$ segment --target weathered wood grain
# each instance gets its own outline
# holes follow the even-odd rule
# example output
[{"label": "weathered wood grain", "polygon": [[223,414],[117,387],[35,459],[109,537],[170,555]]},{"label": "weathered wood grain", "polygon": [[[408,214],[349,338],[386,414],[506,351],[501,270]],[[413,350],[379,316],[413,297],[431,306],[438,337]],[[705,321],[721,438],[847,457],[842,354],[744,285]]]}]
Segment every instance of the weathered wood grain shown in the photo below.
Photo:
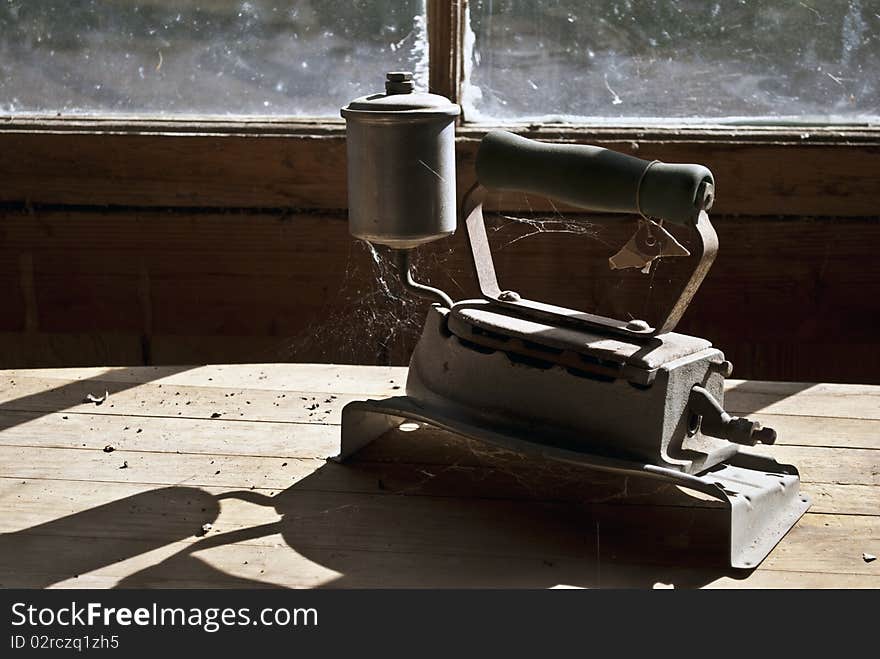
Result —
[{"label": "weathered wood grain", "polygon": [[464,3],[459,0],[446,1],[440,0],[426,0],[429,54],[429,89],[431,93],[444,96],[456,104],[460,100],[460,87],[463,71],[462,31],[465,16]]},{"label": "weathered wood grain", "polygon": [[[348,236],[344,214],[108,212],[42,212],[36,216],[7,211],[3,216],[0,249],[0,301],[5,309],[0,324],[0,366],[316,361],[405,364],[419,331],[425,306],[396,288],[392,268],[377,266],[366,249]],[[878,382],[880,351],[867,319],[876,316],[880,273],[872,248],[880,238],[880,225],[873,219],[782,220],[718,218],[722,252],[679,327],[682,332],[708,337],[734,362],[736,375],[757,379]],[[626,239],[632,223],[594,224],[580,234],[544,232],[518,241],[533,228],[507,220],[502,229],[492,233],[502,284],[531,297],[612,316],[657,319],[681,287],[687,259],[662,264],[653,278],[636,273],[610,274],[606,258]],[[461,235],[425,250],[418,260],[419,276],[450,291],[456,300],[477,295]]]},{"label": "weathered wood grain", "polygon": [[[65,383],[87,380],[136,384],[149,383],[180,386],[192,386],[209,389],[213,387],[258,389],[278,391],[307,390],[366,395],[386,395],[392,380],[398,384],[406,379],[405,367],[323,364],[302,364],[294,368],[282,363],[259,364],[222,364],[191,366],[160,366],[129,368],[109,367],[52,368],[48,369],[5,369],[0,375],[8,380],[25,377]],[[744,381],[732,381],[739,387],[749,387]]]},{"label": "weathered wood grain", "polygon": [[[339,209],[347,207],[344,133],[341,123],[318,127],[278,124],[235,126],[186,123],[107,125],[103,130],[85,123],[59,121],[53,126],[10,121],[0,131],[0,150],[17,156],[0,161],[1,201],[40,204],[196,207],[297,208]],[[880,140],[873,132],[811,131],[809,138],[788,132],[722,131],[614,131],[559,126],[521,132],[546,139],[592,143],[646,158],[709,165],[718,185],[717,214],[870,216],[876,212],[874,185],[880,154]],[[465,192],[473,180],[473,162],[480,135],[487,129],[477,127],[464,132],[458,141],[459,191]],[[507,196],[498,202],[508,210],[527,208],[519,196]],[[538,200],[530,202],[535,208],[547,205]]]},{"label": "weathered wood grain", "polygon": [[[301,587],[380,586],[489,586],[866,587],[877,582],[875,565],[861,560],[862,551],[873,552],[879,536],[878,451],[872,444],[874,418],[845,418],[859,448],[848,447],[842,433],[832,448],[821,442],[837,411],[870,417],[876,387],[731,381],[728,398],[782,422],[795,419],[807,445],[761,446],[761,451],[796,463],[815,505],[754,574],[733,574],[726,568],[717,530],[718,510],[677,490],[550,463],[523,461],[513,454],[481,450],[458,438],[427,430],[392,433],[367,448],[352,465],[327,464],[322,458],[337,445],[339,405],[355,396],[359,378],[366,394],[388,395],[402,378],[403,369],[253,365],[237,366],[4,372],[0,378],[0,533],[0,564],[16,565],[0,574],[3,586]],[[97,385],[113,390],[101,406],[82,404],[80,396]],[[316,419],[300,404],[326,396],[330,420]],[[211,419],[205,414],[221,401],[242,416]],[[314,388],[290,403],[294,388],[311,382]]]}]

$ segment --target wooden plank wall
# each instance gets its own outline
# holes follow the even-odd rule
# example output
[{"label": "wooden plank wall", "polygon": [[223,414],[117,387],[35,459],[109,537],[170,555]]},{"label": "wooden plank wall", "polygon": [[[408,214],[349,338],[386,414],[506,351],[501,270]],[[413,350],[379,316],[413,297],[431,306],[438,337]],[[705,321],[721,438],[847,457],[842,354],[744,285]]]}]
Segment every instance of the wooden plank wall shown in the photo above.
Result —
[{"label": "wooden plank wall", "polygon": [[[177,208],[288,208],[343,209],[347,205],[344,131],[339,124],[275,126],[249,123],[188,126],[161,124],[60,120],[46,120],[33,126],[23,121],[5,126],[0,119],[0,147],[7,158],[0,158],[0,203]],[[842,135],[832,131],[763,134],[760,130],[697,131],[685,128],[635,132],[507,126],[511,130],[535,139],[590,143],[651,160],[702,163],[711,169],[718,185],[715,213],[755,216],[877,216],[876,188],[880,167],[880,135],[875,131]],[[458,142],[458,191],[466,191],[475,179],[473,165],[481,136],[492,126],[460,128]]]},{"label": "wooden plank wall", "polygon": [[[391,268],[349,237],[343,212],[44,209],[3,211],[0,256],[0,363],[5,367],[80,365],[301,361],[403,364],[417,334],[423,305],[400,297]],[[716,264],[681,325],[682,331],[707,336],[733,360],[739,378],[877,382],[880,357],[871,320],[877,317],[880,265],[874,251],[880,243],[880,223],[871,219],[721,217],[715,219],[722,247]],[[582,234],[546,233],[520,238],[534,231],[531,225],[507,221],[493,235],[503,284],[533,297],[623,316],[655,317],[671,300],[687,264],[662,263],[653,278],[635,272],[616,277],[604,264],[613,247],[624,242],[631,223],[595,224]],[[475,293],[462,235],[426,251],[418,261],[421,275],[461,298]],[[528,219],[553,215],[522,213]]]},{"label": "wooden plank wall", "polygon": [[[213,134],[164,133],[132,135],[128,128],[108,125],[104,134],[87,134],[74,125],[60,125],[50,133],[21,126],[0,130],[0,146],[7,155],[0,164],[0,367],[298,361],[404,365],[419,330],[424,306],[402,295],[387,264],[348,236],[345,219],[344,142],[337,130],[291,129],[283,136],[253,125],[238,137],[227,126]],[[710,338],[735,363],[735,375],[745,378],[873,383],[880,381],[880,349],[871,323],[880,310],[880,229],[871,192],[880,168],[880,150],[872,140],[846,146],[830,133],[802,146],[797,135],[771,142],[761,137],[675,140],[668,135],[638,142],[596,133],[589,141],[650,158],[707,163],[715,173],[720,196],[713,216],[721,241],[720,255],[679,329]],[[510,217],[551,220],[544,228],[566,228],[575,233],[537,233],[533,224],[507,220],[492,234],[502,283],[530,297],[613,315],[655,318],[672,298],[688,260],[664,262],[653,276],[610,273],[605,262],[633,229],[632,219],[605,224],[518,194],[493,200]],[[420,276],[443,287],[458,299],[476,294],[462,235],[427,248],[419,258]],[[459,191],[470,185],[478,135],[466,128],[459,140]],[[536,137],[559,139],[559,135],[532,131]],[[579,230],[573,220],[595,223]]]}]

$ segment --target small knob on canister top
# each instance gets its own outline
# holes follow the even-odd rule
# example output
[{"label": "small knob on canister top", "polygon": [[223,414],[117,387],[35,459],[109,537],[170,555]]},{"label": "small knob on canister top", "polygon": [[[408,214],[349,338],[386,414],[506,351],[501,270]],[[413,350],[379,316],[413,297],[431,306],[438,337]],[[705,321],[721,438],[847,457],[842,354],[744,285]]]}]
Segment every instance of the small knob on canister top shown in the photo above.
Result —
[{"label": "small knob on canister top", "polygon": [[385,87],[387,95],[410,93],[414,91],[413,72],[406,72],[398,71],[396,72],[390,72],[386,73],[386,80]]}]

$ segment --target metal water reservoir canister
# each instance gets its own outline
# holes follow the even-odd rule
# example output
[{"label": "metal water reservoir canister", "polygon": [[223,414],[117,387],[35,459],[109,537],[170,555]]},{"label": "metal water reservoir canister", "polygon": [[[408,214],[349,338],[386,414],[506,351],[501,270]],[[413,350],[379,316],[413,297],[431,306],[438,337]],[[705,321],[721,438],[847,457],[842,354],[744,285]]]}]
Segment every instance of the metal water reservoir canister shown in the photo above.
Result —
[{"label": "metal water reservoir canister", "polygon": [[442,96],[415,91],[411,72],[387,73],[386,91],[352,100],[341,112],[347,123],[349,228],[352,235],[363,240],[399,249],[408,249],[452,234],[456,227],[455,156],[455,121],[460,112],[460,107]]}]

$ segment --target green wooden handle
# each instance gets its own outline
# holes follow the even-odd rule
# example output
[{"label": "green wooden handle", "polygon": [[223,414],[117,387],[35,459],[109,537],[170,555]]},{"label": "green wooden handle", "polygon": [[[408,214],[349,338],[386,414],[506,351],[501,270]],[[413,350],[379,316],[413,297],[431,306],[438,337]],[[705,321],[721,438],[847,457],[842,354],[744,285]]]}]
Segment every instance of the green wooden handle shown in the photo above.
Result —
[{"label": "green wooden handle", "polygon": [[505,131],[493,131],[483,138],[476,159],[476,169],[479,182],[487,188],[512,190],[543,195],[588,210],[613,213],[643,213],[647,216],[687,225],[695,223],[700,210],[709,210],[714,197],[714,182],[711,172],[702,165],[654,163],[596,146],[546,143],[521,137]]}]

